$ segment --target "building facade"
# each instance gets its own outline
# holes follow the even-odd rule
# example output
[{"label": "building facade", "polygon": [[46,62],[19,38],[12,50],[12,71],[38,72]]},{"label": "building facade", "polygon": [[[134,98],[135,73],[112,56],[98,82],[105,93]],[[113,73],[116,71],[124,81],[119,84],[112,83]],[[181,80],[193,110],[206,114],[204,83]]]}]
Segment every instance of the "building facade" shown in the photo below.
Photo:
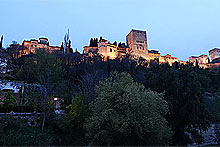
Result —
[{"label": "building facade", "polygon": [[172,57],[172,56],[168,54],[164,56],[160,56],[159,61],[160,64],[165,63],[167,63],[172,66],[172,65],[174,62],[178,62],[178,58],[174,57]]},{"label": "building facade", "polygon": [[220,49],[218,48],[213,48],[215,49],[211,49],[209,52],[210,62],[214,60],[215,59],[220,57]]},{"label": "building facade", "polygon": [[122,43],[122,44],[118,46],[115,44],[111,44],[111,43],[107,41],[109,40],[102,39],[102,37],[100,37],[100,39],[97,45],[97,47],[88,46],[84,46],[84,52],[83,50],[84,55],[91,56],[91,57],[95,54],[97,53],[102,56],[103,59],[106,60],[108,59],[106,58],[113,59],[119,58],[125,56],[129,49],[128,48],[125,44],[126,43]]},{"label": "building facade", "polygon": [[22,44],[23,45],[17,44],[19,43],[14,43],[10,45],[7,49],[8,53],[14,58],[20,58],[21,56],[28,55],[32,53],[37,53],[35,52],[39,49],[45,49],[47,52],[52,53],[56,52],[57,53],[63,53],[63,49],[62,51],[61,47],[55,46],[50,46],[49,44],[49,40],[46,38],[39,38],[39,40],[34,39],[28,40],[30,41],[24,40]]},{"label": "building facade", "polygon": [[147,58],[151,61],[156,60],[154,59],[158,59],[159,61],[160,56],[161,56],[159,52],[160,51],[154,50],[149,50],[148,52],[149,56],[148,57],[150,58]]},{"label": "building facade", "polygon": [[39,40],[33,39],[32,39],[29,41],[24,40],[22,44],[22,45],[27,47],[30,51],[32,53],[36,53],[37,49],[45,49],[47,52],[52,53],[56,51],[61,51],[61,48],[57,46],[50,46],[49,44],[49,40],[46,38],[39,38]]},{"label": "building facade", "polygon": [[202,55],[198,56],[193,56],[189,57],[189,62],[193,64],[195,67],[196,65],[197,63],[199,67],[203,68],[207,68],[207,65],[209,61],[209,59],[207,55]]}]

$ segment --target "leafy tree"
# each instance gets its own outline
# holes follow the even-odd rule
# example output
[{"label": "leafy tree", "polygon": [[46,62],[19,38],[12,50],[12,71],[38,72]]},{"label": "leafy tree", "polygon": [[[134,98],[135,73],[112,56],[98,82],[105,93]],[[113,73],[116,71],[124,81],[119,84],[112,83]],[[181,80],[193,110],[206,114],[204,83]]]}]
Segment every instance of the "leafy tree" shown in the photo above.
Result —
[{"label": "leafy tree", "polygon": [[69,109],[69,114],[73,116],[75,120],[76,121],[77,121],[79,125],[82,125],[84,122],[85,117],[87,110],[86,100],[85,99],[83,93],[79,93],[75,95],[73,102],[73,104],[71,104],[68,106],[67,107],[68,111]]},{"label": "leafy tree", "polygon": [[[198,135],[198,130],[202,130],[205,131],[209,125],[209,117],[208,119],[209,114],[205,106],[203,95],[206,88],[208,88],[209,78],[204,70],[195,67],[191,67],[191,65],[186,65],[176,66],[176,68],[172,68],[167,63],[162,65],[158,65],[151,68],[146,71],[146,77],[145,86],[150,89],[154,91],[161,92],[165,92],[165,99],[169,102],[170,112],[167,116],[167,119],[172,126],[174,131],[173,142],[174,145],[187,145],[188,143],[192,143],[192,141],[199,143],[203,142],[203,138],[199,133]],[[187,133],[191,134],[191,138],[188,134]]]},{"label": "leafy tree", "polygon": [[43,86],[46,87],[47,93],[50,96],[58,95],[65,92],[63,88],[65,88],[64,86],[60,86],[63,84],[63,71],[61,65],[61,64],[53,54],[48,53],[43,49],[39,49],[33,57],[30,57],[26,59],[23,67],[22,70],[17,73],[16,76],[17,79],[23,80],[28,83],[38,83]]},{"label": "leafy tree", "polygon": [[87,130],[87,135],[90,139],[94,145],[164,145],[168,143],[172,133],[164,117],[168,112],[168,103],[164,99],[162,94],[153,92],[144,88],[144,86],[133,81],[132,77],[127,73],[123,72],[121,73],[113,72],[110,77],[101,82],[96,88],[97,97],[94,102],[89,105],[89,109],[91,113],[91,116],[87,118],[85,126]]}]

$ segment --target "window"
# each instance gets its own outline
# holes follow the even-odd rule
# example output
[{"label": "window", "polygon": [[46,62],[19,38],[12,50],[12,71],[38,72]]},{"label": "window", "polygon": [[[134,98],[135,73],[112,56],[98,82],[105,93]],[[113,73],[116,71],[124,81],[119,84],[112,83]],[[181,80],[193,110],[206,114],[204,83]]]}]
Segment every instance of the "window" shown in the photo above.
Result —
[{"label": "window", "polygon": [[112,48],[110,48],[110,52],[112,52]]}]

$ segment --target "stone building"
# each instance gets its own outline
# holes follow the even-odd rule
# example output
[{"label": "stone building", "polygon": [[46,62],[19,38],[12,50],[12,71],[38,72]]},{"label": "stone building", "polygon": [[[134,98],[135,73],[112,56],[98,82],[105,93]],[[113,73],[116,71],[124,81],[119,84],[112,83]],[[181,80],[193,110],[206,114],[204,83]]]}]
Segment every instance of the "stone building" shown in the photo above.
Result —
[{"label": "stone building", "polygon": [[148,48],[147,35],[146,31],[136,30],[132,29],[128,35],[126,37],[127,46],[125,43],[119,43],[118,45],[109,43],[108,40],[102,39],[102,37],[100,37],[99,43],[94,46],[84,46],[84,52],[83,50],[84,55],[93,57],[92,56],[97,53],[98,53],[105,59],[110,58],[108,59],[113,59],[127,55],[130,55],[131,59],[139,59],[140,56],[148,62],[155,60],[159,61],[160,65],[162,63],[168,63],[171,65],[176,61],[182,64],[186,64],[186,62],[184,61],[178,61],[178,59],[168,54],[162,57],[158,50],[153,49],[148,51]]},{"label": "stone building", "polygon": [[148,59],[148,49],[147,36],[146,31],[136,30],[132,29],[128,35],[126,36],[126,40],[127,44],[131,51],[130,53],[131,55],[134,59],[139,59],[137,58],[141,57],[145,59]]},{"label": "stone building", "polygon": [[97,53],[102,56],[104,60],[107,60],[107,58],[112,59],[116,59],[116,58],[125,56],[128,50],[128,47],[124,44],[126,43],[123,43],[118,46],[114,44],[112,44],[106,40],[101,37],[100,38],[100,39],[97,45],[97,47],[89,46],[84,46],[84,52],[83,50],[84,55],[91,56],[91,57],[95,54]]},{"label": "stone building", "polygon": [[201,55],[199,56],[193,56],[189,57],[189,61],[191,64],[192,62],[194,66],[196,66],[196,62],[197,62],[199,67],[204,68],[208,67],[206,65],[209,61],[209,59],[207,55]]},{"label": "stone building", "polygon": [[57,46],[50,46],[49,44],[49,40],[46,38],[39,38],[39,40],[33,39],[32,39],[29,41],[24,40],[22,44],[22,45],[27,47],[30,51],[30,52],[35,53],[37,49],[44,48],[47,52],[52,53],[56,51],[60,51],[61,53],[61,48]]},{"label": "stone building", "polygon": [[174,62],[178,62],[178,58],[174,57],[172,57],[172,56],[168,54],[164,56],[160,56],[159,61],[160,64],[165,63],[167,63],[172,66],[172,65]]},{"label": "stone building", "polygon": [[21,56],[28,55],[32,53],[37,53],[35,52],[39,49],[45,49],[47,52],[52,53],[63,53],[63,49],[62,51],[61,47],[55,46],[50,46],[49,44],[49,40],[46,38],[39,38],[39,40],[34,39],[28,40],[30,41],[24,40],[22,44],[23,45],[17,44],[19,43],[14,43],[10,45],[7,49],[8,53],[14,58],[20,58]]},{"label": "stone building", "polygon": [[154,50],[149,50],[148,53],[149,55],[149,59],[147,59],[151,61],[157,59],[159,60],[160,56],[161,56],[159,52],[160,51]]},{"label": "stone building", "polygon": [[220,49],[218,48],[214,48],[209,51],[210,62],[215,59],[220,57]]}]

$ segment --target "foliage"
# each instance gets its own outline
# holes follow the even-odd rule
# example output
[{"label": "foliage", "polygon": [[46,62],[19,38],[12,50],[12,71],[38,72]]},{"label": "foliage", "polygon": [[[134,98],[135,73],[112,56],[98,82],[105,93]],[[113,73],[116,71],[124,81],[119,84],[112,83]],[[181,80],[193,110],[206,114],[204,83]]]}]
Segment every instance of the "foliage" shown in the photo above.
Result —
[{"label": "foliage", "polygon": [[71,105],[67,106],[67,108],[69,115],[71,115],[73,117],[75,121],[77,121],[79,125],[82,125],[84,123],[85,115],[86,117],[87,107],[86,103],[83,93],[79,93],[75,95],[73,102],[73,104],[69,104]]},{"label": "foliage", "polygon": [[27,121],[24,120],[19,118],[8,117],[4,117],[0,119],[0,142],[0,146],[42,146],[49,145],[49,140],[50,138],[47,132],[45,131],[41,131],[41,129],[37,127],[32,127],[27,125]]},{"label": "foliage", "polygon": [[168,113],[168,106],[167,102],[163,98],[163,94],[153,92],[144,88],[144,86],[133,81],[132,77],[127,73],[123,72],[121,73],[113,72],[110,77],[101,82],[96,88],[97,97],[94,102],[89,105],[91,116],[87,118],[85,126],[87,130],[87,134],[91,141],[92,140],[95,145],[164,145],[168,143],[171,135],[171,131],[167,124],[166,120],[163,116]]},{"label": "foliage", "polygon": [[52,131],[52,134],[56,134],[52,137],[56,138],[54,140],[54,145],[60,145],[65,146],[63,145],[73,146],[77,145],[77,146],[81,145],[86,145],[85,142],[85,132],[83,126],[87,112],[87,107],[85,99],[83,93],[77,93],[79,94],[75,94],[74,98],[73,103],[67,106],[67,108],[66,115],[60,119],[56,120],[49,120],[49,127]]},{"label": "foliage", "polygon": [[92,47],[98,47],[98,38],[92,38],[91,37],[89,46]]},{"label": "foliage", "polygon": [[12,108],[16,106],[17,105],[16,100],[16,98],[12,95],[14,94],[13,91],[9,91],[5,94],[5,98],[2,102],[4,103],[4,107],[8,108]]},{"label": "foliage", "polygon": [[50,130],[50,134],[52,134],[53,140],[53,145],[58,146],[82,146],[87,145],[85,139],[85,135],[84,131],[75,120],[71,115],[67,115],[63,117],[62,117],[59,119],[50,119],[48,123],[48,130]]},{"label": "foliage", "polygon": [[3,35],[1,36],[0,45],[0,49],[2,49],[3,45]]},{"label": "foliage", "polygon": [[[157,65],[151,68],[146,71],[146,77],[145,86],[149,88],[154,91],[161,92],[165,91],[165,97],[169,104],[170,108],[170,112],[167,116],[167,119],[174,129],[173,144],[178,145],[185,145],[192,142],[193,140],[199,143],[203,142],[202,141],[202,135],[198,134],[198,130],[205,130],[209,124],[209,120],[208,116],[209,114],[206,109],[203,96],[204,92],[208,89],[208,86],[210,82],[209,77],[204,70],[192,67],[189,65],[178,65],[172,67],[167,64],[162,65]],[[192,139],[185,133],[187,132],[191,135]]]},{"label": "foliage", "polygon": [[45,86],[47,90],[47,94],[51,96],[63,93],[63,86],[61,86],[63,83],[63,73],[61,65],[59,61],[57,61],[56,57],[53,55],[48,53],[43,49],[39,49],[36,54],[32,57],[26,59],[23,67],[21,71],[17,73],[17,77],[18,79],[22,79],[29,83],[38,83]]},{"label": "foliage", "polygon": [[216,93],[216,98],[214,100],[214,104],[213,102],[214,105],[212,114],[214,115],[215,119],[219,121],[220,119],[220,91],[219,89]]}]

